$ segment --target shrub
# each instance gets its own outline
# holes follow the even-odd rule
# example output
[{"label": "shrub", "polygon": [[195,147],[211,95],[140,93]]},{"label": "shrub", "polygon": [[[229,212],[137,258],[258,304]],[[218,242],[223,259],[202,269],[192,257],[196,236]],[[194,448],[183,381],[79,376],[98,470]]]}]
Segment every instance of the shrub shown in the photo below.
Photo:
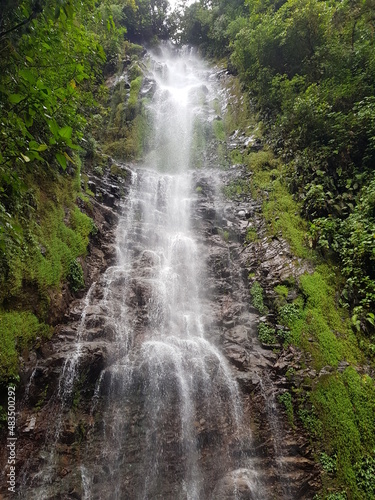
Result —
[{"label": "shrub", "polygon": [[266,312],[266,307],[264,306],[263,297],[263,290],[259,283],[256,280],[252,285],[250,289],[250,292],[253,306],[262,314]]},{"label": "shrub", "polygon": [[258,337],[260,341],[264,344],[266,344],[271,345],[276,343],[277,342],[275,333],[275,329],[272,327],[263,322],[260,322],[258,326]]}]

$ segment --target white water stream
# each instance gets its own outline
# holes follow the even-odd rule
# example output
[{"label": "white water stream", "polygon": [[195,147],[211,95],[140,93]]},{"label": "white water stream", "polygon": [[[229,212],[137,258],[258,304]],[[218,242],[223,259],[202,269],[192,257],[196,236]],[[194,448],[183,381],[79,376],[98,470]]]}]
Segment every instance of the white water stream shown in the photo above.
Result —
[{"label": "white water stream", "polygon": [[[210,339],[210,326],[215,320],[208,305],[206,256],[194,230],[192,218],[197,195],[194,185],[193,149],[197,131],[196,122],[207,120],[206,105],[217,97],[213,79],[202,61],[189,51],[176,54],[164,48],[150,60],[150,71],[156,83],[156,91],[148,106],[153,119],[152,147],[143,165],[134,169],[130,190],[124,205],[117,232],[117,264],[109,268],[103,277],[104,293],[99,302],[109,352],[108,365],[97,380],[91,411],[93,421],[100,415],[88,436],[79,471],[84,500],[171,500],[266,499],[260,491],[256,473],[241,453],[240,436],[245,426],[238,388],[227,362],[216,345]],[[93,288],[87,299],[79,328],[76,352],[64,367],[59,389],[62,402],[71,394],[85,338],[86,313],[96,292]],[[37,498],[53,498],[47,485]]]}]

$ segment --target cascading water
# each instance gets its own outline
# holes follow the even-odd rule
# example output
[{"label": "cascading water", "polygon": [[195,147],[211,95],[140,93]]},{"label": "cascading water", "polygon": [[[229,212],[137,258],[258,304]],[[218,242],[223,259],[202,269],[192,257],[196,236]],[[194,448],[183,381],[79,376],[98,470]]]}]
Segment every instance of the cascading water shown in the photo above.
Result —
[{"label": "cascading water", "polygon": [[[208,266],[207,225],[201,224],[201,212],[205,210],[207,219],[216,217],[214,209],[198,203],[200,185],[215,197],[216,169],[196,169],[197,148],[203,144],[201,134],[206,136],[208,148],[217,106],[210,106],[217,98],[214,78],[200,60],[188,51],[178,53],[164,47],[148,62],[156,90],[148,105],[152,126],[151,147],[143,164],[133,168],[131,184],[117,229],[117,260],[91,288],[85,300],[76,329],[76,345],[63,363],[56,397],[59,401],[60,414],[49,432],[39,472],[29,479],[26,466],[21,498],[36,499],[70,498],[80,480],[80,497],[89,500],[162,500],[266,500],[268,495],[254,465],[257,459],[250,435],[249,408],[244,410],[233,370],[222,353],[223,344],[235,359],[243,345],[251,345],[247,305],[233,306],[233,295],[241,280],[240,276],[231,277],[234,267],[227,244],[218,235],[209,258],[218,265],[219,279],[211,274]],[[66,428],[77,424],[79,417],[71,414],[70,405],[79,382],[82,356],[97,345],[106,353],[106,365],[96,378],[92,391],[91,407],[85,409],[90,425],[83,425],[75,471],[58,475],[57,470],[67,471],[61,458],[66,452]],[[222,321],[228,332],[227,340],[223,341],[218,324]],[[236,321],[224,319],[230,314],[236,316]]]},{"label": "cascading water", "polygon": [[[201,106],[196,106],[197,96],[214,91],[205,79],[208,73],[194,56],[167,58],[165,53],[154,64],[154,77],[157,83],[157,89],[150,107],[153,114],[154,146],[145,164],[134,173],[132,186],[118,230],[118,264],[107,272],[105,293],[102,304],[109,311],[107,325],[112,325],[115,334],[112,358],[104,373],[101,395],[105,403],[102,448],[94,465],[91,458],[92,448],[88,445],[88,462],[84,467],[85,498],[142,499],[196,499],[211,498],[214,482],[238,467],[230,449],[238,445],[242,411],[237,387],[226,361],[218,349],[205,338],[206,330],[214,320],[206,306],[205,275],[205,260],[192,228],[192,211],[196,197],[191,166],[191,152],[194,123],[199,117]],[[232,497],[237,498],[234,475]],[[252,493],[256,493],[256,481],[252,481]]]}]

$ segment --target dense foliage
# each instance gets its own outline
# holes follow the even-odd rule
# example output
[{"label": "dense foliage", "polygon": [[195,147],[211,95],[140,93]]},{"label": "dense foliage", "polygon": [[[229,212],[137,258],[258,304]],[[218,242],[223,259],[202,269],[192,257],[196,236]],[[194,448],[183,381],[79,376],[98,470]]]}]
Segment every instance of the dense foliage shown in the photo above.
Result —
[{"label": "dense foliage", "polygon": [[[277,237],[281,234],[289,243],[294,255],[314,263],[315,271],[307,273],[294,282],[287,281],[275,287],[273,296],[262,291],[260,273],[250,273],[250,296],[253,305],[263,314],[267,307],[272,313],[258,326],[258,338],[264,344],[292,344],[302,351],[307,368],[302,386],[292,366],[286,373],[291,389],[278,398],[291,426],[303,425],[322,468],[322,490],[314,499],[361,499],[374,497],[374,381],[372,376],[375,347],[374,321],[375,293],[375,179],[373,171],[375,156],[375,101],[374,0],[266,0],[246,0],[242,5],[236,1],[196,2],[180,13],[182,30],[176,37],[185,42],[198,44],[204,53],[217,59],[226,58],[228,69],[239,76],[243,86],[242,93],[234,89],[239,104],[229,102],[225,119],[227,133],[238,129],[265,140],[263,151],[254,152],[249,148],[230,151],[231,162],[245,164],[251,172],[251,179],[238,179],[226,188],[226,196],[248,199],[249,194],[262,200],[262,211],[270,236]],[[244,244],[256,244],[257,234],[251,229]],[[244,117],[247,103],[257,117],[258,127],[249,113]],[[271,321],[273,312],[277,317],[276,322]]]},{"label": "dense foliage", "polygon": [[302,213],[311,223],[309,242],[326,256],[333,256],[341,263],[346,282],[342,292],[342,302],[354,307],[353,320],[359,330],[372,331],[374,324],[375,287],[374,184],[373,166],[375,158],[375,94],[374,0],[317,1],[313,0],[247,0],[244,5],[236,1],[224,2],[217,0],[211,3],[195,3],[188,7],[182,17],[182,40],[199,43],[206,53],[220,56],[229,55],[230,65],[240,76],[263,122],[269,140],[287,165],[283,178],[296,198],[302,202]]},{"label": "dense foliage", "polygon": [[[60,0],[56,3],[49,0],[8,0],[3,2],[0,20],[0,286],[0,323],[4,355],[0,360],[0,384],[10,376],[16,376],[19,352],[33,342],[37,336],[48,334],[50,330],[42,323],[49,320],[49,311],[52,298],[64,282],[68,283],[71,292],[75,293],[84,287],[80,257],[85,255],[90,236],[96,229],[91,219],[81,211],[88,199],[82,189],[81,169],[91,168],[95,154],[95,142],[92,134],[103,132],[103,117],[112,116],[107,109],[108,90],[103,77],[114,74],[121,65],[122,58],[132,58],[133,54],[125,38],[127,36],[151,42],[155,36],[165,36],[167,31],[165,20],[167,5],[165,1],[135,0]],[[128,108],[134,110],[130,119],[135,119],[138,95],[141,82],[137,73],[131,83]],[[121,95],[123,103],[127,98],[126,92]]]}]

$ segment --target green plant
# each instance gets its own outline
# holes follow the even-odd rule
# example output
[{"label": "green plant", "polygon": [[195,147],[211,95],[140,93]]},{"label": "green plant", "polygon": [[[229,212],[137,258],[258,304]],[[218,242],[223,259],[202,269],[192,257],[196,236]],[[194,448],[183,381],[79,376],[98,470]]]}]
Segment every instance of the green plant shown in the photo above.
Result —
[{"label": "green plant", "polygon": [[287,391],[278,396],[278,398],[279,402],[283,405],[287,415],[288,421],[291,426],[294,426],[294,413],[292,399],[292,395]]},{"label": "green plant", "polygon": [[373,416],[375,409],[375,387],[374,382],[369,376],[362,376],[356,372],[354,368],[349,367],[341,374],[337,373],[321,378],[313,390],[310,397],[322,426],[321,442],[323,443],[327,454],[336,454],[337,480],[349,489],[356,498],[361,498],[358,488],[356,472],[361,465],[365,449],[370,455],[375,445],[375,424]]},{"label": "green plant", "polygon": [[73,292],[76,292],[80,290],[85,286],[82,266],[81,265],[77,260],[73,260],[70,265],[69,268],[69,272],[67,277],[69,284],[70,287]]},{"label": "green plant", "polygon": [[263,301],[263,290],[260,284],[256,281],[251,285],[250,292],[253,306],[262,314],[266,313],[266,308]]},{"label": "green plant", "polygon": [[317,416],[315,408],[313,405],[309,405],[309,409],[300,404],[298,411],[298,416],[300,419],[304,428],[308,431],[312,438],[316,439],[321,437],[323,428],[321,420]]},{"label": "green plant", "polygon": [[243,163],[243,155],[239,150],[235,149],[230,152],[230,158],[232,163],[235,164],[239,164]]},{"label": "green plant", "polygon": [[251,191],[251,186],[249,181],[245,179],[238,179],[231,182],[227,185],[222,188],[224,196],[225,196],[229,199],[240,198],[247,198]]},{"label": "green plant", "polygon": [[228,242],[230,238],[230,234],[229,231],[225,230],[221,230],[220,233],[221,236],[225,242]]},{"label": "green plant", "polygon": [[226,137],[225,133],[224,124],[222,120],[217,120],[217,119],[212,122],[212,123],[214,135],[216,139],[220,141],[224,141]]},{"label": "green plant", "polygon": [[256,242],[258,239],[257,230],[253,228],[248,228],[246,232],[245,240],[247,243]]},{"label": "green plant", "polygon": [[347,500],[347,495],[345,491],[343,491],[341,492],[331,493],[327,495],[326,500]]},{"label": "green plant", "polygon": [[289,293],[289,289],[287,286],[283,285],[277,285],[274,289],[274,290],[281,299],[287,299],[288,293]]},{"label": "green plant", "polygon": [[319,457],[319,461],[321,464],[324,471],[328,473],[333,474],[336,472],[336,464],[337,458],[336,454],[335,454],[331,456],[328,455],[324,452],[322,452]]},{"label": "green plant", "polygon": [[263,322],[260,322],[258,326],[258,337],[260,341],[264,344],[272,345],[276,343],[277,343],[275,332],[275,329],[272,327]]},{"label": "green plant", "polygon": [[354,466],[355,475],[358,488],[363,492],[364,498],[369,500],[375,498],[375,449],[372,453],[365,456],[358,462]]},{"label": "green plant", "polygon": [[22,351],[31,347],[36,342],[38,337],[43,338],[49,338],[52,332],[52,327],[40,322],[36,316],[29,312],[20,312],[14,311],[12,312],[0,311],[0,342],[2,347],[0,353],[0,382],[3,383],[18,377],[19,358]]},{"label": "green plant", "polygon": [[299,306],[295,303],[287,303],[279,308],[279,317],[282,324],[289,326],[295,321],[301,317],[301,311]]}]

